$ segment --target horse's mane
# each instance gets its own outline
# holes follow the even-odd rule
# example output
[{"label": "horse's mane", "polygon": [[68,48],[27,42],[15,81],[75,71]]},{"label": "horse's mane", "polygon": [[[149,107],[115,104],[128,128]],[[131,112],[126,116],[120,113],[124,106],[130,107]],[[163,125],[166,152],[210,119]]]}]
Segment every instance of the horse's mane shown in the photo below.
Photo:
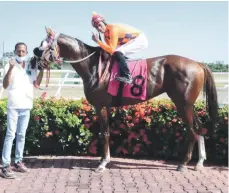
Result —
[{"label": "horse's mane", "polygon": [[62,35],[73,40],[76,40],[79,44],[79,45],[83,47],[84,46],[90,49],[96,49],[94,50],[100,49],[100,50],[102,49],[98,46],[92,46],[85,43],[81,40],[78,39],[78,38],[70,36],[71,35],[65,35],[67,34],[60,33],[60,35]]}]

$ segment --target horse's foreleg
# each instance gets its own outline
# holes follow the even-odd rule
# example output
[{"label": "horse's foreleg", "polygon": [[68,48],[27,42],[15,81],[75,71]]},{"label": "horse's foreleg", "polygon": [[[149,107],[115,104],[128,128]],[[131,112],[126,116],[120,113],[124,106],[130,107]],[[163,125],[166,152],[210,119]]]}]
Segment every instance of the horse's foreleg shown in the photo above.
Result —
[{"label": "horse's foreleg", "polygon": [[109,147],[110,135],[109,122],[110,108],[108,107],[102,107],[104,108],[99,108],[97,109],[97,113],[99,117],[100,127],[100,135],[102,143],[104,149],[103,150],[103,154],[98,166],[95,171],[98,172],[102,172],[105,170],[106,166],[110,161],[110,151]]}]

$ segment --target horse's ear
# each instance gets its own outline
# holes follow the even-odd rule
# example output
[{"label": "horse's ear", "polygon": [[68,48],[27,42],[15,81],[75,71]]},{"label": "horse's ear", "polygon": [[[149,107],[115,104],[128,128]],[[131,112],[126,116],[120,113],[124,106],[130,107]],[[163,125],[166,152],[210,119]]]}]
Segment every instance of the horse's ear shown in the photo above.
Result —
[{"label": "horse's ear", "polygon": [[45,26],[45,29],[48,36],[53,35],[53,30],[50,28]]}]

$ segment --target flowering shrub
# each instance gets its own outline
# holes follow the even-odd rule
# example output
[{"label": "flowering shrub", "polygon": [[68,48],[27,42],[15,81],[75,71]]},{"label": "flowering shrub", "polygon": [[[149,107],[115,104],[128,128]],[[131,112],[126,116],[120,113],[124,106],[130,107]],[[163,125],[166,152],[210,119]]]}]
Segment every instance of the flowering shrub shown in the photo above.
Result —
[{"label": "flowering shrub", "polygon": [[[116,156],[135,157],[139,156],[168,159],[176,159],[180,156],[179,149],[184,146],[187,130],[186,126],[177,114],[176,108],[170,100],[152,100],[144,103],[132,106],[125,106],[122,108],[112,108],[110,120],[111,138],[110,142],[111,154]],[[31,112],[31,117],[26,137],[26,142],[25,151],[27,155],[48,154],[97,155],[103,151],[99,145],[99,127],[98,118],[95,113],[95,109],[85,100],[77,101],[51,98],[46,99],[44,94],[42,97],[34,101],[34,107]],[[228,153],[228,107],[225,106],[219,109],[220,117],[219,124],[213,137],[208,136],[208,129],[211,125],[208,115],[205,110],[204,102],[198,101],[195,106],[195,110],[202,123],[201,131],[205,138],[205,141],[208,160],[221,161],[227,161]],[[6,100],[1,100],[0,103],[0,138],[4,134],[6,127]],[[192,156],[198,158],[198,149],[196,145]]]}]

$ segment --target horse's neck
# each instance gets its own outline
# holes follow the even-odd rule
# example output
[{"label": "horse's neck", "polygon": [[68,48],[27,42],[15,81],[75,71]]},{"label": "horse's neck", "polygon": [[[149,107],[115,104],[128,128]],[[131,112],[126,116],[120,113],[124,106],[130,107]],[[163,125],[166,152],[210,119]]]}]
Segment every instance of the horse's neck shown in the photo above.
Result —
[{"label": "horse's neck", "polygon": [[[65,59],[70,61],[73,60],[80,60],[86,57],[95,51],[96,51],[96,48],[95,48],[88,46],[80,41],[68,36],[64,35],[61,34],[59,38],[58,43],[61,49],[60,50],[61,57],[65,58]],[[92,58],[95,54],[93,56],[81,62],[75,63],[71,63],[72,66],[83,80],[85,81],[91,77],[91,60]]]},{"label": "horse's neck", "polygon": [[[62,35],[64,36],[60,36],[60,38],[58,42],[61,46],[61,57],[63,57],[67,60],[79,60],[84,58],[90,55],[91,53],[96,52],[95,54],[85,60],[81,62],[75,63],[71,63],[72,66],[79,75],[83,80],[85,86],[91,88],[89,87],[94,87],[99,81],[99,71],[100,69],[100,73],[102,74],[104,73],[106,69],[106,65],[110,58],[111,57],[100,48],[98,47],[93,47],[89,46],[78,40],[76,40],[70,37],[66,36]],[[99,64],[100,60],[101,58],[101,64],[100,62]],[[99,67],[99,66],[102,67],[99,69]]]}]

